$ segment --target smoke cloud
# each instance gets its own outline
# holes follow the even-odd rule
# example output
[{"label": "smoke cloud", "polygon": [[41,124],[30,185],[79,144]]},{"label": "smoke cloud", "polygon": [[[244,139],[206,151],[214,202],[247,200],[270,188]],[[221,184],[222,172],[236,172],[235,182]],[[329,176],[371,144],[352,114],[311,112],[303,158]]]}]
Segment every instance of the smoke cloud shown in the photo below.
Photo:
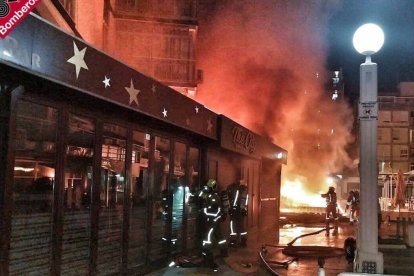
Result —
[{"label": "smoke cloud", "polygon": [[353,140],[351,133],[353,119],[351,110],[344,101],[333,102],[330,97],[332,91],[327,92],[324,86],[329,77],[326,71],[327,44],[326,37],[329,16],[337,5],[336,1],[264,0],[257,1],[251,0],[226,1],[201,0],[198,47],[199,68],[203,70],[203,81],[197,93],[197,100],[209,107],[217,113],[221,113],[262,135],[266,136],[276,144],[288,150],[288,166],[283,168],[285,178],[289,179],[297,177],[307,180],[307,186],[310,191],[318,192],[326,187],[325,178],[327,174],[339,172],[346,166],[351,166],[351,161],[344,148]]}]

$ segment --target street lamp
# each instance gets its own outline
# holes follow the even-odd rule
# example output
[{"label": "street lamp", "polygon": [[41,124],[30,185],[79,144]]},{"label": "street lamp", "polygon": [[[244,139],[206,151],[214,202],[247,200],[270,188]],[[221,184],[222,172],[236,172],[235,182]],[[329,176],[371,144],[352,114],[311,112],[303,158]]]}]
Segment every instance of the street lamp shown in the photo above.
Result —
[{"label": "street lamp", "polygon": [[382,253],[378,252],[378,203],[377,184],[378,178],[377,155],[377,118],[378,114],[377,91],[377,64],[371,62],[371,56],[380,50],[384,42],[384,34],[380,27],[374,24],[365,24],[358,28],[353,37],[353,43],[356,50],[360,53],[366,56],[365,62],[360,65],[360,95],[359,108],[360,160],[360,218],[358,230],[357,247],[357,252],[354,264],[354,271],[368,273],[383,273],[383,258]]}]

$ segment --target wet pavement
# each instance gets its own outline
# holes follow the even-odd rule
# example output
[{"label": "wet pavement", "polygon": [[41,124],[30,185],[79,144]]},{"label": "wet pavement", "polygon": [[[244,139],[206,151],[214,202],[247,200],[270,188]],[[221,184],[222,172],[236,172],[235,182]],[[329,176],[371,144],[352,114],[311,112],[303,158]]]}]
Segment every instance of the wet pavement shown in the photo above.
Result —
[{"label": "wet pavement", "polygon": [[[280,248],[276,248],[276,232],[269,231],[260,233],[254,230],[249,233],[248,247],[244,248],[230,248],[228,257],[216,260],[220,267],[218,272],[211,271],[211,269],[203,267],[183,268],[175,267],[167,268],[154,272],[148,275],[256,275],[271,275],[260,262],[259,252],[262,251],[262,246],[267,244],[266,249],[265,259],[272,261],[285,261],[293,258],[282,253]],[[331,257],[326,258],[324,267],[326,276],[335,276],[342,272],[352,272],[352,264],[348,264],[345,258],[345,254],[334,257],[334,253],[341,253],[346,238],[351,237],[355,238],[357,231],[357,226],[345,223],[341,223],[339,229],[339,235],[326,237],[324,232],[296,240],[293,245],[300,246],[302,245],[336,247],[332,254],[328,253]],[[414,248],[404,248],[402,240],[399,246],[393,246],[399,242],[393,242],[395,237],[396,231],[395,223],[384,223],[381,227],[380,231],[381,237],[391,245],[387,249],[380,248],[384,255],[384,264],[385,272],[389,274],[400,275],[414,275]],[[299,261],[292,262],[287,268],[276,266],[271,266],[279,275],[284,276],[302,275],[307,276],[318,275],[319,266],[317,260],[318,255],[326,254],[322,252],[309,257],[299,257]],[[280,245],[285,245],[297,237],[301,235],[315,232],[323,228],[323,224],[313,224],[304,226],[292,225],[287,225],[280,229]]]}]

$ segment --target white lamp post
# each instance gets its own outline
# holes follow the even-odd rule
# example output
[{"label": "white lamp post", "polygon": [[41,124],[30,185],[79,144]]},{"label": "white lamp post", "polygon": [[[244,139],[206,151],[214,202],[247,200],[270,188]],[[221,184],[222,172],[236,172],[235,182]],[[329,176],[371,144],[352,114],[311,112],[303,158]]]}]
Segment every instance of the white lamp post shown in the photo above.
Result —
[{"label": "white lamp post", "polygon": [[359,102],[360,144],[360,220],[358,228],[357,247],[357,253],[354,265],[354,272],[377,273],[383,273],[383,258],[382,253],[378,252],[378,207],[377,180],[378,176],[377,153],[377,116],[378,112],[377,93],[377,64],[371,62],[371,56],[380,50],[384,42],[384,34],[380,27],[374,24],[366,24],[357,29],[353,38],[353,43],[356,50],[360,53],[366,56],[365,62],[360,65],[360,102]]}]

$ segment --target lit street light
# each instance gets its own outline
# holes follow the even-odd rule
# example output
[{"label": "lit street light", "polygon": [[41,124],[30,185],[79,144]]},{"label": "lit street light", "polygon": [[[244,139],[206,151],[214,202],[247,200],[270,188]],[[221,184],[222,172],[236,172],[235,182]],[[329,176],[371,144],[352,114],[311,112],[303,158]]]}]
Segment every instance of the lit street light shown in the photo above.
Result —
[{"label": "lit street light", "polygon": [[380,50],[384,42],[384,34],[380,27],[374,24],[365,24],[357,29],[353,38],[353,43],[356,50],[360,53],[366,56],[365,62],[360,65],[360,100],[359,105],[360,161],[360,220],[358,229],[357,244],[357,253],[354,265],[354,272],[375,273],[383,273],[383,258],[382,253],[378,252],[378,205],[377,184],[378,178],[377,155],[377,118],[378,114],[377,91],[377,64],[371,62],[371,56]]}]

